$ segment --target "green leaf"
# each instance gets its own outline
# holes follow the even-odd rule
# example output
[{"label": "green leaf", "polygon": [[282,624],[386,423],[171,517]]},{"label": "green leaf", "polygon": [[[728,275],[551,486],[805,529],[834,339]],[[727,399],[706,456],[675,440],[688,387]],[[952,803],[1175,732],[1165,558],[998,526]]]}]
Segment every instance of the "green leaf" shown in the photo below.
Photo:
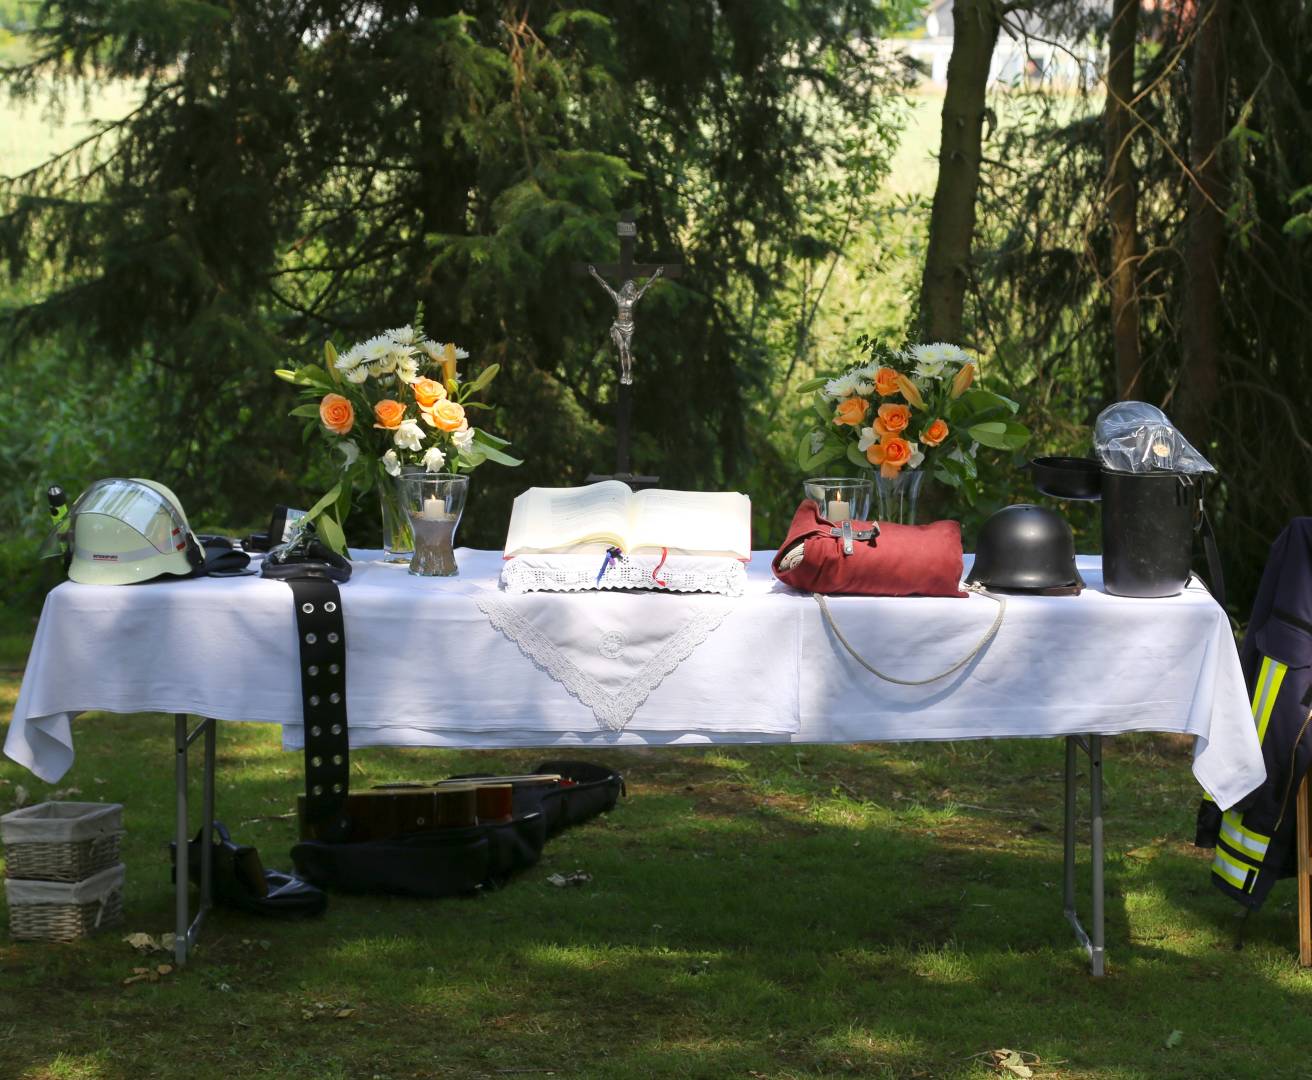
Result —
[{"label": "green leaf", "polygon": [[308,520],[313,520],[327,507],[335,502],[341,493],[341,483],[339,482],[317,501],[312,508],[308,511],[306,516]]},{"label": "green leaf", "polygon": [[969,435],[980,444],[996,449],[1009,450],[1018,449],[1028,441],[1030,431],[1022,425],[1013,422],[992,421],[984,423],[976,424],[967,429]]},{"label": "green leaf", "polygon": [[799,394],[804,394],[813,392],[823,387],[829,379],[822,376],[805,381],[797,387],[795,392]]},{"label": "green leaf", "polygon": [[1015,414],[1019,409],[1018,403],[1002,395],[981,388],[975,387],[966,391],[958,400],[963,405],[972,413],[1000,408],[1004,408],[1011,414]]},{"label": "green leaf", "polygon": [[339,554],[345,556],[349,555],[345,536],[342,527],[334,517],[328,514],[323,514],[318,519],[316,524],[320,538],[333,550]]},{"label": "green leaf", "polygon": [[949,463],[945,459],[938,464],[934,469],[932,475],[941,482],[955,488],[962,486],[962,478],[948,467]]},{"label": "green leaf", "polygon": [[313,417],[317,418],[319,415],[319,405],[316,403],[307,403],[296,407],[289,412],[288,416],[303,417]]},{"label": "green leaf", "polygon": [[869,469],[872,465],[863,452],[859,450],[856,443],[848,443],[846,447],[846,455],[849,461],[860,468]]},{"label": "green leaf", "polygon": [[483,445],[478,448],[483,456],[488,460],[509,466],[517,466],[523,464],[522,460],[505,453],[500,449],[487,445]]},{"label": "green leaf", "polygon": [[510,445],[509,441],[496,436],[479,428],[474,428],[474,440],[486,445],[498,448],[504,448]]}]

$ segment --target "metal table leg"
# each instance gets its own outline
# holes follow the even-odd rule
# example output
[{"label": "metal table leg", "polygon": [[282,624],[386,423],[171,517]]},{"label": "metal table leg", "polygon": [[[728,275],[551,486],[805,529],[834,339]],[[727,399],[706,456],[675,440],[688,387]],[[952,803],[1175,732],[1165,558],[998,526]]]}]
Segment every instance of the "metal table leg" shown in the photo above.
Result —
[{"label": "metal table leg", "polygon": [[[1098,978],[1105,974],[1105,896],[1101,735],[1067,736],[1065,751],[1063,903],[1065,917],[1074,929],[1076,937],[1089,958],[1091,974]],[[1075,905],[1075,860],[1076,754],[1077,748],[1085,751],[1090,763],[1091,867],[1092,937],[1081,924]]]},{"label": "metal table leg", "polygon": [[[215,726],[213,719],[203,718],[194,730],[188,732],[188,715],[175,714],[175,778],[176,800],[175,835],[175,961],[180,966],[187,962],[189,951],[194,945],[205,916],[212,905],[212,828],[214,812]],[[188,814],[188,752],[191,745],[203,733],[202,820],[201,835],[205,841],[201,847],[200,899],[195,919],[189,920],[189,872],[188,844],[190,837]]]}]

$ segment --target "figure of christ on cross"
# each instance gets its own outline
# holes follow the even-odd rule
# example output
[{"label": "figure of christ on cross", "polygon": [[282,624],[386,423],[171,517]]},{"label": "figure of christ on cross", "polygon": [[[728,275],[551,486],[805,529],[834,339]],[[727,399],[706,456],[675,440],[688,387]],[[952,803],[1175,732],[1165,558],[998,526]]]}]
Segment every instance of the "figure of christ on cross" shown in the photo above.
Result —
[{"label": "figure of christ on cross", "polygon": [[[619,355],[620,375],[616,406],[617,463],[615,477],[628,480],[634,486],[654,486],[656,477],[633,477],[629,472],[630,422],[632,407],[634,308],[645,293],[658,278],[672,279],[681,276],[682,268],[679,264],[651,264],[635,263],[633,257],[636,230],[633,213],[624,213],[617,225],[617,233],[620,239],[620,262],[612,264],[576,264],[574,273],[591,275],[603,287],[616,305],[616,315],[610,328],[610,337]],[[609,276],[618,281],[618,288],[610,285]],[[636,279],[647,278],[639,288]],[[606,478],[593,475],[589,481]],[[650,480],[649,485],[634,482]]]}]

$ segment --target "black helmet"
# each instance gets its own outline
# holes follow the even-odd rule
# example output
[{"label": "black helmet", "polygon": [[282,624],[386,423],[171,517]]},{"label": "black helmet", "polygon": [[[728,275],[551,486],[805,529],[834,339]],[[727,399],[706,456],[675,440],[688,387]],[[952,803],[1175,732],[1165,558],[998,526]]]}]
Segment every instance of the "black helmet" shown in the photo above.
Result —
[{"label": "black helmet", "polygon": [[1076,567],[1072,532],[1065,520],[1053,510],[1028,504],[1019,504],[1003,508],[992,515],[980,529],[972,568],[966,580],[990,589],[1019,592],[1064,594],[1078,593],[1085,585]]}]

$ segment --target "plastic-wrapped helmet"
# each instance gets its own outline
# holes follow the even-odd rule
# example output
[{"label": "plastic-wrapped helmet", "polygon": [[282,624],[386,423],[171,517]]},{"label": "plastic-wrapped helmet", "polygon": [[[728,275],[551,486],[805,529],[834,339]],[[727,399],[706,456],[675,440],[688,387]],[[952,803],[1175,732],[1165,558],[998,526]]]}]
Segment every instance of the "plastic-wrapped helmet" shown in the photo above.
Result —
[{"label": "plastic-wrapped helmet", "polygon": [[187,576],[204,562],[204,551],[196,538],[175,495],[164,485],[145,479],[110,478],[96,481],[81,495],[70,511],[68,524],[71,552],[68,575],[73,581],[89,584],[131,584],[167,574]]},{"label": "plastic-wrapped helmet", "polygon": [[1085,585],[1076,567],[1073,535],[1065,519],[1053,510],[1029,504],[1018,504],[1003,508],[992,515],[979,530],[974,562],[966,581],[992,590],[1040,593],[1076,593]]}]

